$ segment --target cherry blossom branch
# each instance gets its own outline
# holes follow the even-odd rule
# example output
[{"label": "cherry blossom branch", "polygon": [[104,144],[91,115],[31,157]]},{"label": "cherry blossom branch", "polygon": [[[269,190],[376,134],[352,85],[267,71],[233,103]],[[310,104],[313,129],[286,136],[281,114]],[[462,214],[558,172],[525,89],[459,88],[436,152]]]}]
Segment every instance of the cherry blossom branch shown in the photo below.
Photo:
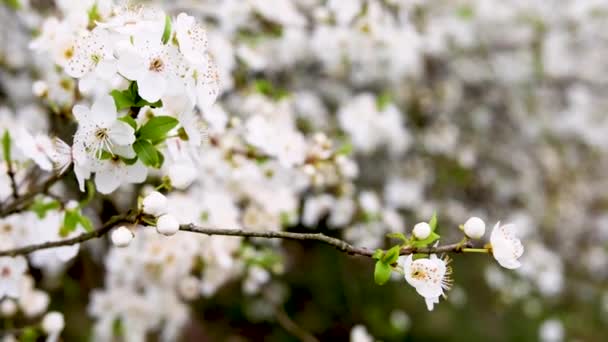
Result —
[{"label": "cherry blossom branch", "polygon": [[8,250],[0,251],[0,257],[5,256],[9,256],[13,257],[19,255],[25,255],[40,250],[73,245],[104,236],[106,234],[117,224],[127,222],[133,222],[128,215],[118,215],[111,218],[99,229],[76,236],[71,238],[30,245],[25,246]]},{"label": "cherry blossom branch", "polygon": [[[301,233],[278,231],[255,231],[240,229],[233,229],[204,227],[192,224],[180,225],[181,231],[197,233],[212,236],[227,236],[293,240],[306,241],[317,241],[331,246],[346,254],[370,257],[374,255],[374,250],[363,247],[357,247],[350,244],[343,240],[325,235],[321,233]],[[111,229],[119,223],[135,223],[136,219],[129,215],[118,215],[113,217],[99,229],[91,232],[84,233],[72,238],[61,240],[53,241],[0,251],[0,256],[8,256],[25,255],[39,250],[72,245],[80,243],[106,235]],[[420,248],[410,247],[401,248],[400,255],[407,255],[415,253],[431,254],[434,253],[459,253],[468,252],[471,246],[470,242],[465,243],[459,242],[460,243],[449,244],[441,246]],[[476,252],[482,249],[475,249]]]},{"label": "cherry blossom branch", "polygon": [[50,187],[62,178],[62,174],[55,173],[34,189],[16,198],[11,202],[4,206],[0,206],[0,217],[5,217],[18,212],[25,210],[25,209],[37,195],[42,194],[47,192]]}]

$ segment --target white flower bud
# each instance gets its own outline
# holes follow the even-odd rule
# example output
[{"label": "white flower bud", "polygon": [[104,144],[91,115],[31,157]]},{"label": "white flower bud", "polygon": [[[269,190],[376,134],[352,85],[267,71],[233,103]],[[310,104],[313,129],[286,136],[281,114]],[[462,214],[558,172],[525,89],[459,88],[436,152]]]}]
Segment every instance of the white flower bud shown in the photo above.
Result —
[{"label": "white flower bud", "polygon": [[48,86],[46,82],[39,80],[35,81],[32,85],[32,90],[34,95],[38,97],[45,97],[48,93]]},{"label": "white flower bud", "polygon": [[185,164],[176,164],[169,167],[168,175],[171,181],[171,185],[177,189],[183,190],[189,186],[196,178],[197,174],[197,170],[193,166]]},{"label": "white flower bud", "polygon": [[79,203],[77,201],[73,200],[69,200],[65,205],[65,208],[69,210],[74,210],[78,208],[79,207]]},{"label": "white flower bud", "polygon": [[114,246],[119,247],[124,247],[128,246],[133,239],[134,235],[132,231],[126,227],[125,226],[121,226],[113,231],[111,235],[111,240]]},{"label": "white flower bud", "polygon": [[201,295],[200,286],[200,280],[193,276],[188,276],[181,279],[178,285],[178,289],[181,296],[186,300],[193,300],[197,298]]},{"label": "white flower bud", "polygon": [[477,217],[471,217],[465,222],[464,227],[464,231],[467,237],[474,239],[480,239],[484,235],[485,231],[485,224],[483,220]]},{"label": "white flower bud", "polygon": [[13,300],[9,298],[5,298],[0,304],[0,314],[4,317],[12,317],[17,311],[17,306],[14,300]]},{"label": "white flower bud", "polygon": [[157,221],[157,225],[156,225],[158,233],[168,236],[173,235],[179,230],[179,222],[174,216],[169,214],[166,214],[159,217]]},{"label": "white flower bud", "polygon": [[65,325],[64,317],[62,313],[54,311],[50,311],[43,317],[42,324],[42,328],[45,333],[50,334],[56,334],[60,333],[63,329]]},{"label": "white flower bud", "polygon": [[415,225],[413,229],[413,234],[416,239],[421,240],[428,238],[431,233],[431,228],[429,224],[425,222],[420,222]]},{"label": "white flower bud", "polygon": [[167,213],[167,198],[162,194],[157,191],[153,191],[144,198],[142,203],[143,205],[143,211],[145,214],[152,215],[156,217]]}]

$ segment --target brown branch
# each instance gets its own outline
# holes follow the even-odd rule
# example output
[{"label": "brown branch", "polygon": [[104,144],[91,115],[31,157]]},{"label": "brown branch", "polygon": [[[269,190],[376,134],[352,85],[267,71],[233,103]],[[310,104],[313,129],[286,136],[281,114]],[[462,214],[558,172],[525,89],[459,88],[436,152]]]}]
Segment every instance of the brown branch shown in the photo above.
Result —
[{"label": "brown branch", "polygon": [[[301,233],[278,231],[255,231],[240,229],[232,229],[204,227],[192,224],[180,225],[180,231],[198,233],[213,236],[229,236],[248,237],[272,239],[281,239],[307,241],[316,241],[324,243],[350,255],[355,255],[369,257],[373,256],[374,250],[368,248],[352,246],[345,241],[319,233]],[[128,215],[119,215],[112,218],[99,229],[91,232],[84,233],[78,236],[67,239],[26,246],[8,250],[0,251],[0,256],[12,256],[28,254],[38,250],[78,244],[92,239],[101,237],[108,233],[116,224],[124,222],[133,223],[136,221]],[[456,243],[442,246],[418,248],[410,247],[405,247],[400,251],[400,255],[407,255],[415,253],[422,253],[426,254],[439,253],[461,253],[465,247],[472,247],[468,244]]]},{"label": "brown branch", "polygon": [[275,310],[275,317],[280,326],[286,331],[301,341],[306,342],[318,342],[319,340],[313,335],[307,331],[302,328],[289,317],[283,308],[277,306]]},{"label": "brown branch", "polygon": [[50,187],[62,178],[62,175],[58,173],[55,173],[48,178],[33,190],[30,191],[18,197],[11,202],[4,206],[0,207],[0,217],[5,217],[10,215],[24,210],[33,200],[37,195],[47,192]]},{"label": "brown branch", "polygon": [[116,224],[126,222],[134,222],[126,215],[118,215],[113,217],[109,220],[99,229],[76,236],[75,237],[61,240],[51,241],[43,243],[25,246],[13,249],[0,251],[0,257],[5,256],[10,256],[25,255],[40,250],[78,244],[89,240],[101,237],[108,233]]}]

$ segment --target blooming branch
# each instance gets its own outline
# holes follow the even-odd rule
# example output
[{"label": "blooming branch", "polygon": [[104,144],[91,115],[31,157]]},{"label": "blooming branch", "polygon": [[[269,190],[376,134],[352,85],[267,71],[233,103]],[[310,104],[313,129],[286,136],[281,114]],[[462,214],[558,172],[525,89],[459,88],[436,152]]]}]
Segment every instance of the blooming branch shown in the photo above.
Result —
[{"label": "blooming branch", "polygon": [[[201,226],[193,224],[180,225],[179,230],[187,232],[197,233],[207,235],[276,239],[296,240],[303,241],[318,241],[333,247],[347,254],[369,257],[373,257],[374,250],[364,247],[358,247],[350,244],[343,240],[325,235],[321,233],[304,233],[277,231],[254,231],[242,229],[218,228]],[[73,245],[93,239],[102,237],[111,231],[111,229],[120,223],[135,223],[135,219],[129,215],[118,215],[113,217],[100,228],[94,231],[85,233],[68,239],[48,242],[0,251],[0,256],[10,256],[25,255],[40,250]],[[477,251],[483,250],[488,251],[488,249],[471,249],[470,241],[466,243],[456,243],[439,246],[418,248],[414,247],[405,247],[400,250],[400,255],[407,255],[419,253],[423,254],[444,253],[457,253],[468,252],[469,249]]]}]

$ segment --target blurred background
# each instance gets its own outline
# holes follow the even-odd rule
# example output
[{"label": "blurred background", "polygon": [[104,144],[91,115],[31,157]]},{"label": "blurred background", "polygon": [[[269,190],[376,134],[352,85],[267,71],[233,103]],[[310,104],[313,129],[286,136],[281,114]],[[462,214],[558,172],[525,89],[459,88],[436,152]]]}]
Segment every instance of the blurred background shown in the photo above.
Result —
[{"label": "blurred background", "polygon": [[[298,193],[297,219],[282,225],[287,231],[320,232],[345,239],[355,245],[381,249],[391,245],[384,235],[393,231],[410,232],[415,223],[428,220],[436,210],[443,242],[459,241],[458,226],[471,216],[481,216],[491,228],[496,221],[515,223],[525,248],[522,267],[514,272],[502,269],[487,255],[454,256],[454,287],[432,313],[427,311],[422,299],[398,275],[384,287],[374,284],[372,260],[348,256],[322,244],[285,241],[275,245],[249,241],[263,257],[259,264],[263,272],[247,270],[219,285],[212,294],[192,301],[179,341],[294,341],[313,337],[325,341],[604,341],[608,332],[608,176],[608,1],[598,0],[213,0],[149,1],[174,15],[183,10],[204,23],[221,79],[222,93],[214,112],[205,114],[213,135],[234,116],[244,119],[254,111],[288,112],[304,135],[321,132],[348,149],[355,162],[350,180]],[[57,74],[40,74],[40,62],[27,47],[44,17],[65,14],[76,1],[19,0],[19,10],[5,0],[0,7],[0,110],[26,119],[49,115],[49,104],[32,95],[32,82],[41,78],[54,83],[69,82]],[[49,280],[40,272],[32,274],[51,297],[51,307],[64,312],[67,323],[64,341],[90,340],[95,320],[89,304],[93,291],[103,285],[107,270],[95,246],[83,250],[58,278]],[[55,103],[73,101],[56,86]],[[116,211],[108,199],[100,216],[107,217]],[[147,331],[148,340],[158,340],[158,328]],[[116,336],[125,327],[115,321]]]}]

